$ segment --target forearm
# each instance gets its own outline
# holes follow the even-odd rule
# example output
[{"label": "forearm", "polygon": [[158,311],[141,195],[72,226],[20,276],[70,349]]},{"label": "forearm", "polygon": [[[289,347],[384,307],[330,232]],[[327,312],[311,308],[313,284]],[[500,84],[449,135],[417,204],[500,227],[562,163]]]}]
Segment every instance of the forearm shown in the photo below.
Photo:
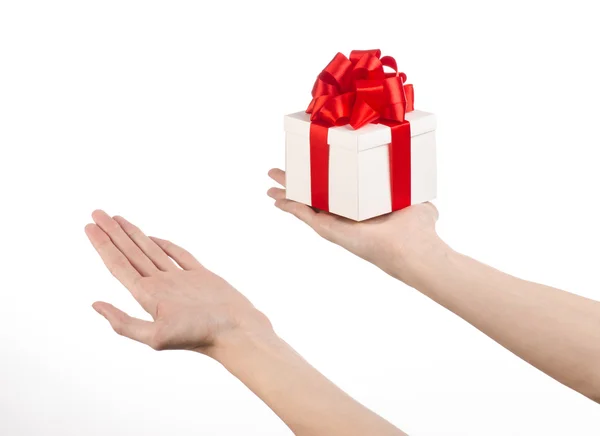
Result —
[{"label": "forearm", "polygon": [[376,436],[390,436],[405,435],[401,431],[354,400],[321,374],[309,364],[286,343],[276,336],[260,337],[253,336],[236,339],[235,344],[218,350],[214,356],[229,371],[239,379],[272,409],[297,436],[362,436],[366,434]]},{"label": "forearm", "polygon": [[405,281],[432,299],[450,310],[517,355],[564,384],[597,401],[600,399],[600,303],[553,288],[519,279],[457,253],[441,242],[431,246],[428,254],[414,256],[410,266],[404,265]]}]

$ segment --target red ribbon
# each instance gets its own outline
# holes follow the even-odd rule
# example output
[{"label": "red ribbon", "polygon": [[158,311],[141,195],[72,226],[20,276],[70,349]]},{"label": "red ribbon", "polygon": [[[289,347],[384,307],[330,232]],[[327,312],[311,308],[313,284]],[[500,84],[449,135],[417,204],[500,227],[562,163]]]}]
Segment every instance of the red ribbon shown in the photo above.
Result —
[{"label": "red ribbon", "polygon": [[[392,201],[392,210],[398,210],[411,204],[410,193],[410,147],[411,139],[409,122],[405,120],[405,113],[413,110],[414,102],[414,90],[411,84],[405,85],[406,74],[398,72],[396,60],[389,56],[382,57],[379,49],[373,50],[353,50],[348,58],[339,52],[318,76],[312,90],[312,100],[305,112],[311,114],[310,139],[311,191],[312,206],[327,211],[329,210],[329,146],[327,140],[328,127],[350,124],[353,129],[358,129],[369,123],[380,123],[390,126],[392,130],[392,141],[389,146],[390,178]],[[395,72],[384,72],[384,66],[391,68]]]},{"label": "red ribbon", "polygon": [[329,212],[329,156],[328,133],[328,127],[317,122],[312,122],[310,126],[310,148],[311,182],[311,203],[313,207]]}]

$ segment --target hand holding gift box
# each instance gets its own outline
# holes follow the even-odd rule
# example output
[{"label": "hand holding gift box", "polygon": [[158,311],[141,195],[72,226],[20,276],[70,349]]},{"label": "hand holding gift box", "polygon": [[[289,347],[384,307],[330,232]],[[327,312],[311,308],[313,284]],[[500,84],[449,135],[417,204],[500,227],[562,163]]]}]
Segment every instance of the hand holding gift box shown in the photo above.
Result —
[{"label": "hand holding gift box", "polygon": [[[406,75],[398,71],[395,59],[388,56],[381,57],[380,50],[352,51],[349,59],[339,52],[318,76],[312,91],[313,98],[307,110],[285,116],[286,148],[286,198],[355,220],[360,221],[401,209],[410,205],[435,199],[436,193],[436,167],[435,134],[436,122],[434,114],[413,110],[414,94],[412,85],[405,85]],[[384,66],[391,68],[394,72],[384,72]]]}]

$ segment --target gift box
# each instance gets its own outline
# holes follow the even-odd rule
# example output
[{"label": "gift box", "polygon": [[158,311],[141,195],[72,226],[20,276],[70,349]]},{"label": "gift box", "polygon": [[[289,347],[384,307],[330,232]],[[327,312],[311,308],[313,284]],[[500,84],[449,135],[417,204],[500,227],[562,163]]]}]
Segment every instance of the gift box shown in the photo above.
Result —
[{"label": "gift box", "polygon": [[436,168],[435,115],[414,109],[414,88],[406,83],[406,75],[398,71],[395,60],[389,56],[381,57],[380,50],[352,51],[349,59],[339,52],[318,76],[312,91],[313,98],[307,110],[285,116],[284,123],[286,138],[286,198],[357,221],[365,220],[435,198],[437,185]]}]

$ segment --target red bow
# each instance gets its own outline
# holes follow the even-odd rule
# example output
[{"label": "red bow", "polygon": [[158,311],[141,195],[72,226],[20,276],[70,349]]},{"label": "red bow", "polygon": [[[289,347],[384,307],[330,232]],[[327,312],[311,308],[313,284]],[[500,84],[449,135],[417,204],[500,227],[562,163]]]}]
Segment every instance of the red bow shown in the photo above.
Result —
[{"label": "red bow", "polygon": [[[339,126],[349,124],[355,129],[379,120],[385,120],[401,122],[405,121],[405,113],[413,110],[414,92],[412,85],[404,85],[407,75],[398,72],[396,61],[393,57],[387,56],[381,57],[381,49],[373,50],[353,50],[349,59],[341,53],[337,53],[333,59],[318,76],[313,87],[312,94],[313,98],[306,111],[311,115],[311,121],[317,121],[329,126]],[[394,72],[384,73],[384,66],[392,68]]]}]

